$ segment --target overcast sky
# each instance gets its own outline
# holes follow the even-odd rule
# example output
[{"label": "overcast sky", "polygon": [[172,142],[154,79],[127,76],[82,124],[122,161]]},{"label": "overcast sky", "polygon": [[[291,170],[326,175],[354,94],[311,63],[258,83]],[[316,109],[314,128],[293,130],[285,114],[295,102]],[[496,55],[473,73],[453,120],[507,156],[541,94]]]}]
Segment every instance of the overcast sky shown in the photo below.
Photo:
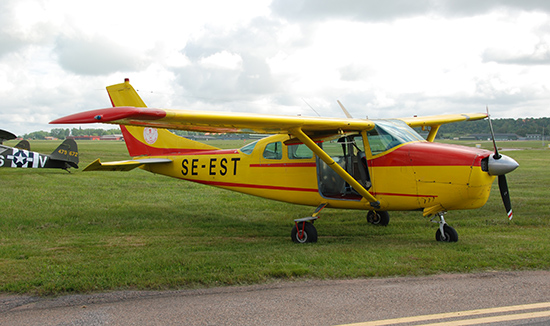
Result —
[{"label": "overcast sky", "polygon": [[[253,0],[149,1],[1,0],[0,9],[0,128],[20,135],[34,131],[78,127],[70,125],[48,125],[49,121],[68,114],[111,106],[104,86],[122,82],[128,77],[149,107],[340,117],[344,116],[335,100],[340,100],[355,118],[384,118],[447,113],[484,112],[487,104],[494,118],[550,117],[550,1],[546,0],[383,0]],[[83,128],[99,126],[83,124]]]}]

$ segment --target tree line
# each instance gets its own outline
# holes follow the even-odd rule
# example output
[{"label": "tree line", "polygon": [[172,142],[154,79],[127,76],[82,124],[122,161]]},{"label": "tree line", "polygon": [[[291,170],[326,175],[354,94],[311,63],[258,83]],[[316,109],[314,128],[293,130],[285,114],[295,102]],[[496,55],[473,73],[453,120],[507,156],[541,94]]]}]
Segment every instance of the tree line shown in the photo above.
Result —
[{"label": "tree line", "polygon": [[100,129],[94,129],[90,128],[86,129],[78,128],[67,129],[59,128],[53,128],[50,132],[46,131],[38,131],[23,135],[23,139],[46,139],[46,137],[52,137],[60,139],[64,139],[70,136],[100,136],[116,134],[121,134],[120,129],[112,129],[108,130]]},{"label": "tree line", "polygon": [[[508,134],[516,134],[519,136],[524,137],[528,134],[539,134],[550,135],[550,118],[521,118],[519,119],[491,119],[493,127],[495,133]],[[468,121],[446,124],[441,126],[438,135],[446,138],[453,137],[476,134],[489,134],[490,132],[489,122],[486,120]]]}]

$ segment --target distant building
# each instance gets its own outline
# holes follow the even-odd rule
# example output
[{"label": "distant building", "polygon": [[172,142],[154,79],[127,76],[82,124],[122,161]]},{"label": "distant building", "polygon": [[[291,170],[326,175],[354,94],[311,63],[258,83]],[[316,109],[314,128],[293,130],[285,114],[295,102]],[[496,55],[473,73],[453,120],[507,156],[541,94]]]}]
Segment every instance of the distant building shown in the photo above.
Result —
[{"label": "distant building", "polygon": [[[520,138],[517,134],[507,133],[495,133],[495,139],[496,141],[517,140]],[[471,134],[471,135],[464,137],[460,137],[460,139],[477,140],[491,140],[491,134]]]},{"label": "distant building", "polygon": [[100,137],[100,140],[115,140],[117,141],[124,140],[122,134],[115,134],[111,135],[105,135]]},{"label": "distant building", "polygon": [[526,139],[529,140],[542,140],[542,135],[540,134],[526,134]]},{"label": "distant building", "polygon": [[82,140],[100,140],[100,136],[68,136],[67,139]]}]

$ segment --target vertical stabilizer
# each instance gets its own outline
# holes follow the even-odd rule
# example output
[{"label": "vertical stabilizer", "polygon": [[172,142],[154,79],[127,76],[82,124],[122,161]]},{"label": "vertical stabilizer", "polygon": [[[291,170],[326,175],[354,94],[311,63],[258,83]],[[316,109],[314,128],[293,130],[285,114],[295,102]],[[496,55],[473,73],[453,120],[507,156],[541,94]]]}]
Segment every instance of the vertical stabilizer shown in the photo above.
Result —
[{"label": "vertical stabilizer", "polygon": [[[199,151],[210,150],[216,150],[218,148],[184,138],[174,134],[166,129],[160,129],[148,127],[124,126],[120,125],[130,156],[134,157],[139,156],[156,156],[180,154]],[[124,83],[108,86],[107,88],[113,107],[123,106],[146,107],[145,104],[126,78]]]},{"label": "vertical stabilizer", "polygon": [[49,160],[50,159],[45,167],[58,167],[58,165],[55,161],[63,162],[67,165],[78,169],[79,158],[78,147],[76,142],[72,139],[66,139],[63,143],[56,148],[49,156]]}]

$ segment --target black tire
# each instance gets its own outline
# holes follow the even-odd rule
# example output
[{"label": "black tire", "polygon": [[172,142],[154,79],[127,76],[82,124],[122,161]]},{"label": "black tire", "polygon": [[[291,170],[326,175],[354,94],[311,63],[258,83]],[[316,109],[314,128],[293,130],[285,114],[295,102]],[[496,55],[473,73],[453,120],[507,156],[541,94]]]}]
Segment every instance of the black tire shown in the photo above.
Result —
[{"label": "black tire", "polygon": [[436,232],[436,240],[438,241],[451,242],[457,242],[458,240],[458,235],[455,229],[446,224],[443,227],[445,235],[445,239],[442,239],[441,230],[438,228]]},{"label": "black tire", "polygon": [[367,214],[367,221],[372,224],[376,225],[387,226],[389,223],[390,217],[388,212],[386,211],[369,211]]},{"label": "black tire", "polygon": [[[292,228],[291,235],[292,241],[296,243],[312,243],[317,242],[318,237],[316,228],[314,227],[312,223],[306,222],[307,223],[301,222],[297,223],[298,227],[297,229],[296,225]],[[301,239],[299,236],[298,230],[302,230],[303,227],[303,234]]]}]

